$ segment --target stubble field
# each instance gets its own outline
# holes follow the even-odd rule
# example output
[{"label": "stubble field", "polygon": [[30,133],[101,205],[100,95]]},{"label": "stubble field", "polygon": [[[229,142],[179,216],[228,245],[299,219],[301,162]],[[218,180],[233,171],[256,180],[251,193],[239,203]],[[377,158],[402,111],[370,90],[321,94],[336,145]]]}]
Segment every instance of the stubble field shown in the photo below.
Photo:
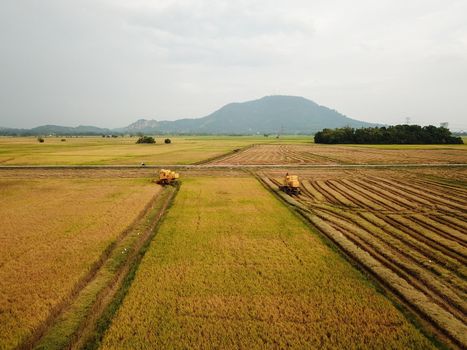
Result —
[{"label": "stubble field", "polygon": [[442,146],[438,145],[404,145],[400,146],[354,145],[287,144],[282,145],[258,145],[213,161],[209,164],[226,165],[296,165],[319,164],[323,165],[336,164],[412,164],[467,163],[467,146],[461,145]]},{"label": "stubble field", "polygon": [[[438,328],[461,346],[467,344],[466,310],[467,270],[467,169],[450,169],[456,175],[451,178],[445,172],[427,171],[352,170],[300,171],[302,193],[292,199],[299,203],[299,208],[315,227],[332,240],[348,254],[359,262],[427,319],[431,320]],[[271,172],[266,177],[271,187],[278,188],[281,173]]]}]

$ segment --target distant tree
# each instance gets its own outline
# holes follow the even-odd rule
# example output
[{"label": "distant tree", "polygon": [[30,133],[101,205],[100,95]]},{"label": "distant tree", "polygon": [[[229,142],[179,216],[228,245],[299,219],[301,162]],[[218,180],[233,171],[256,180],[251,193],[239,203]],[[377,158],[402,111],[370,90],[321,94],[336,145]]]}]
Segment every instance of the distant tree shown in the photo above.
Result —
[{"label": "distant tree", "polygon": [[44,143],[45,140],[43,139],[45,138],[39,137],[37,138],[38,142],[43,143]]},{"label": "distant tree", "polygon": [[142,136],[135,142],[138,144],[152,144],[156,143],[155,139],[153,137],[149,136]]},{"label": "distant tree", "polygon": [[170,144],[171,143],[171,139],[167,138],[164,140],[165,145],[166,144]]},{"label": "distant tree", "polygon": [[452,136],[448,128],[431,126],[405,125],[398,125],[386,127],[378,127],[354,129],[349,127],[332,129],[325,129],[315,134],[315,143],[336,144],[345,144],[349,143],[362,144],[463,144],[462,138]]}]

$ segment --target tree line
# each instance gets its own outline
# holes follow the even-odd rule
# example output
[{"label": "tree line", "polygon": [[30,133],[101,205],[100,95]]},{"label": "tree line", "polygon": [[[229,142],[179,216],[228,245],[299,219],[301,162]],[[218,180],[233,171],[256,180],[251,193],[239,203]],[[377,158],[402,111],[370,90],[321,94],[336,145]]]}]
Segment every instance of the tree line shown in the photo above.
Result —
[{"label": "tree line", "polygon": [[330,129],[325,129],[316,133],[314,137],[315,143],[332,144],[463,144],[462,138],[453,136],[450,130],[444,127],[411,125],[394,125],[396,126],[360,128],[357,129],[349,127]]}]

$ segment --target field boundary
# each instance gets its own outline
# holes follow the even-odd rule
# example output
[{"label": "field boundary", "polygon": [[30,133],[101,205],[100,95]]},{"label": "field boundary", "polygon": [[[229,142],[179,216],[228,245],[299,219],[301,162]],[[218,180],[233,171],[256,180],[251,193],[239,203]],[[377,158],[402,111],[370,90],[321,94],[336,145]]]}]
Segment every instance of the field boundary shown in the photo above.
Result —
[{"label": "field boundary", "polygon": [[[427,328],[434,333],[433,334],[447,342],[450,346],[462,348],[465,347],[466,337],[462,330],[466,328],[460,324],[452,327],[447,327],[445,323],[449,315],[445,314],[438,306],[430,301],[421,293],[414,289],[402,279],[387,269],[371,256],[352,242],[347,240],[340,232],[333,233],[333,230],[324,230],[317,226],[317,219],[322,227],[325,223],[315,215],[303,204],[276,189],[274,184],[271,180],[264,176],[256,175],[257,179],[273,194],[282,202],[298,214],[327,241],[330,241],[333,247],[351,263],[367,274],[374,280],[376,286],[390,293],[400,305],[404,306],[404,313],[409,315],[412,321],[421,322],[427,327],[420,328],[424,333]],[[425,334],[432,339],[432,333]],[[435,337],[434,342],[439,343]]]},{"label": "field boundary", "polygon": [[295,164],[276,164],[254,165],[227,165],[211,164],[189,164],[185,165],[175,164],[153,165],[147,165],[143,166],[139,165],[0,165],[0,171],[5,170],[26,170],[69,169],[77,170],[82,169],[143,169],[157,169],[164,168],[187,169],[255,169],[281,168],[294,169],[321,169],[344,168],[420,168],[454,168],[458,167],[462,168],[467,167],[467,163],[434,163],[406,164],[402,163],[386,164],[303,164],[299,165]]},{"label": "field boundary", "polygon": [[75,344],[70,349],[97,349],[115,314],[117,312],[131,285],[141,262],[150,244],[156,235],[158,231],[180,188],[181,184],[177,183],[173,188],[172,192],[164,203],[163,207],[159,212],[156,220],[153,221],[151,226],[148,230],[148,236],[141,244],[138,251],[133,255],[131,263],[126,265],[125,268],[119,279],[120,283],[116,284],[110,297],[104,305],[100,305],[99,313],[90,315],[91,321],[87,325],[88,333],[86,337],[81,334],[75,334]]},{"label": "field boundary", "polygon": [[245,151],[250,148],[254,147],[257,144],[251,144],[249,145],[235,149],[226,153],[216,156],[201,160],[197,162],[192,163],[191,165],[200,165],[207,164],[214,161],[222,159],[231,155],[241,153]]},{"label": "field boundary", "polygon": [[[145,243],[152,238],[152,233],[176,193],[173,188],[169,187],[156,194],[148,203],[129,226],[105,249],[98,260],[93,265],[87,275],[80,280],[68,296],[52,310],[48,318],[34,330],[30,337],[24,340],[18,349],[47,348],[74,348],[74,344],[83,340],[81,334],[90,326],[94,325],[93,321],[96,317],[93,313],[98,313],[100,309],[106,306],[109,302],[108,298],[124,279]],[[152,218],[152,220],[141,235],[129,243],[124,241],[139,227]],[[59,325],[69,322],[75,317],[80,317],[80,311],[81,316],[71,333],[64,334]],[[86,294],[90,294],[91,298],[86,305],[80,305],[80,298],[86,299]],[[92,286],[93,282],[99,283],[98,278],[104,279],[104,285]],[[51,338],[52,342],[41,343],[47,338]],[[122,254],[127,254],[125,258],[121,259]],[[91,287],[91,291],[86,291],[87,287]],[[92,290],[93,286],[98,290]],[[121,249],[125,250],[120,254]],[[110,279],[107,274],[111,274]]]}]

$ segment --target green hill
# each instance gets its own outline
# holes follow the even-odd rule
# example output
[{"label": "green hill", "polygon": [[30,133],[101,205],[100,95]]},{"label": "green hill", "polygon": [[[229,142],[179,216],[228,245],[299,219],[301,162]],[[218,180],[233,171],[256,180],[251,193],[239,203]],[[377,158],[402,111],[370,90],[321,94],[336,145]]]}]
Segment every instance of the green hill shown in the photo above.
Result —
[{"label": "green hill", "polygon": [[332,128],[348,126],[355,127],[362,127],[374,125],[373,124],[351,119],[336,111],[319,105],[312,101],[302,97],[288,96],[268,96],[260,99],[241,103],[230,103],[205,117],[196,119],[183,119],[172,121],[140,120],[124,129],[127,130],[149,132],[177,133],[214,134],[244,134],[267,133],[308,134],[316,132],[325,128]]},{"label": "green hill", "polygon": [[355,128],[374,126],[376,125],[349,118],[338,112],[302,97],[290,96],[267,96],[256,100],[240,103],[231,103],[202,118],[182,119],[171,121],[162,121],[141,119],[126,127],[112,130],[88,126],[68,127],[53,125],[46,125],[30,129],[12,129],[0,128],[0,134],[45,135],[92,135],[116,133],[134,134],[138,133],[151,134],[161,133],[170,134],[261,134],[265,133],[304,134],[312,134],[325,128],[335,128],[349,126]]}]

